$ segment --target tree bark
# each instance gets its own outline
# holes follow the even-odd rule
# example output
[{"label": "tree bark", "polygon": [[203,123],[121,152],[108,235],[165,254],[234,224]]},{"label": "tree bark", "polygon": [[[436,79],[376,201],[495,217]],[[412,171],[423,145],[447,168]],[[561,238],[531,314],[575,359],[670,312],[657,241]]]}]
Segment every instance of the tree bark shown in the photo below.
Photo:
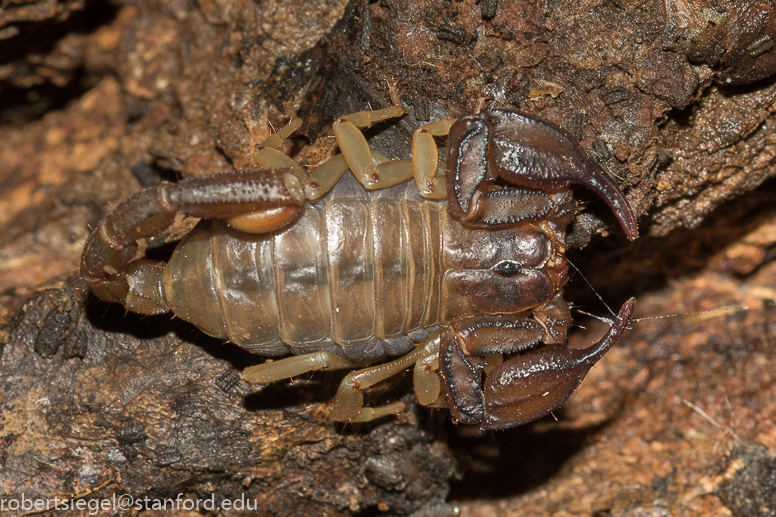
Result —
[{"label": "tree bark", "polygon": [[[418,1],[141,0],[112,5],[90,0],[0,1],[0,357],[0,498],[81,494],[85,499],[115,494],[233,498],[245,494],[272,515],[446,512],[443,502],[458,462],[470,472],[451,494],[472,515],[632,514],[635,510],[746,513],[751,494],[767,493],[767,477],[752,475],[776,453],[773,407],[771,311],[773,238],[772,177],[775,173],[776,8],[764,0],[728,2],[724,9],[707,0],[634,2]],[[744,304],[752,309],[637,323],[554,419],[492,436],[472,434],[467,427],[440,427],[447,416],[413,408],[404,420],[386,419],[366,427],[331,424],[326,405],[338,381],[331,373],[254,390],[240,383],[237,372],[257,359],[169,317],[140,318],[91,298],[77,278],[78,257],[88,229],[126,196],[162,180],[251,167],[254,146],[287,121],[283,103],[293,101],[304,124],[283,150],[304,165],[316,165],[336,151],[329,127],[337,115],[389,105],[388,84],[395,84],[410,113],[404,119],[369,130],[372,146],[391,158],[408,158],[411,132],[425,121],[472,113],[482,98],[493,107],[519,110],[560,126],[618,181],[640,219],[643,239],[627,245],[607,207],[585,191],[569,242],[580,249],[569,256],[607,301],[638,295],[641,314],[659,315]],[[579,276],[571,282],[566,299],[590,307],[595,299]],[[377,397],[412,399],[407,378],[388,385]],[[572,338],[578,347],[604,333],[600,326]]]}]

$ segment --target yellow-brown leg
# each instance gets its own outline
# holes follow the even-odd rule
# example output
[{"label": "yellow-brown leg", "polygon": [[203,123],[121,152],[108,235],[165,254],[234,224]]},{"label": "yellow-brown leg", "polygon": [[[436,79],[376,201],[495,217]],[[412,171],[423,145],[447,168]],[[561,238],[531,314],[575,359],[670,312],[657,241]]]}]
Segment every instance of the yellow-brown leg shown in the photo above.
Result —
[{"label": "yellow-brown leg", "polygon": [[[437,330],[414,350],[408,354],[394,361],[365,368],[350,374],[342,381],[334,401],[334,418],[339,421],[346,421],[359,422],[368,421],[386,415],[400,413],[404,410],[404,403],[396,402],[375,408],[364,407],[363,392],[368,388],[415,365],[429,356],[438,353],[441,331]],[[420,373],[421,382],[425,396],[425,400],[432,400],[428,405],[434,404],[439,398],[440,390],[437,378],[436,389],[430,379],[437,376],[435,370]],[[417,372],[414,379],[418,379]]]},{"label": "yellow-brown leg", "polygon": [[375,164],[374,156],[363,134],[359,128],[366,128],[376,122],[402,116],[405,112],[395,92],[391,89],[391,95],[394,105],[380,110],[363,111],[343,116],[336,120],[333,125],[333,130],[342,154],[350,169],[366,189],[376,189],[389,187],[408,180],[412,177],[412,170],[409,160],[391,160],[381,164]]},{"label": "yellow-brown leg", "polygon": [[254,160],[261,166],[271,170],[278,169],[289,168],[293,169],[293,173],[302,185],[307,185],[308,180],[307,175],[303,169],[291,158],[278,150],[282,143],[296,131],[301,126],[302,120],[297,117],[294,110],[288,102],[285,107],[289,120],[285,126],[275,133],[268,136],[264,141],[259,144],[258,149],[253,156]]},{"label": "yellow-brown leg", "polygon": [[415,179],[421,196],[431,199],[444,199],[447,195],[445,165],[439,163],[437,147],[434,137],[447,135],[452,125],[457,119],[444,119],[426,124],[417,129],[413,135],[412,154],[412,167]]},{"label": "yellow-brown leg", "polygon": [[267,383],[298,376],[312,371],[345,369],[358,367],[359,364],[329,352],[321,351],[313,353],[293,356],[253,366],[245,369],[242,375],[245,381],[251,383]]}]

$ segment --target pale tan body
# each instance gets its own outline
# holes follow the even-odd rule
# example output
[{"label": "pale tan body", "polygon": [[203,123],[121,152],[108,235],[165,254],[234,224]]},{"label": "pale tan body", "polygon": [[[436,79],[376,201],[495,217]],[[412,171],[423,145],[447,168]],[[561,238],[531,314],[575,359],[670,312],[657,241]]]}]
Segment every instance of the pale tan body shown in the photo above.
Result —
[{"label": "pale tan body", "polygon": [[[164,294],[173,312],[213,336],[223,338],[264,356],[330,351],[355,361],[374,361],[386,355],[404,354],[428,333],[417,333],[415,340],[406,337],[414,332],[478,314],[473,293],[462,293],[456,277],[463,271],[468,248],[476,246],[476,253],[483,254],[493,232],[465,229],[449,216],[444,204],[420,200],[413,186],[402,186],[369,194],[348,175],[323,203],[305,206],[301,216],[289,227],[273,234],[252,235],[237,231],[218,221],[187,236],[174,253],[163,275]],[[542,269],[558,252],[556,243],[538,228],[525,227],[501,232],[503,240],[518,242],[525,247],[541,250],[535,263],[524,262],[524,269]],[[551,277],[537,275],[533,289],[540,301],[554,289]],[[508,246],[491,252],[508,258],[513,250]]]},{"label": "pale tan body", "polygon": [[[161,281],[172,312],[213,336],[226,339],[263,356],[299,355],[247,369],[243,377],[252,382],[269,382],[317,369],[348,368],[377,361],[383,357],[408,353],[420,342],[429,339],[429,330],[478,313],[474,293],[461,292],[459,276],[467,271],[465,263],[469,254],[490,255],[492,263],[516,253],[513,245],[487,246],[495,232],[466,229],[450,217],[444,203],[423,200],[412,183],[369,193],[348,174],[322,202],[306,206],[292,226],[273,234],[245,234],[217,220],[189,234],[171,257]],[[540,229],[528,226],[500,232],[502,240],[540,250],[536,262],[523,265],[537,270],[533,292],[542,303],[557,287],[541,271],[558,252],[557,243]],[[417,363],[419,356],[432,358],[431,364],[419,364],[415,380],[426,404],[434,404],[439,395],[435,361],[438,344],[432,337],[427,344],[395,364],[380,365],[380,379]],[[385,412],[395,412],[398,406],[390,405]],[[364,408],[373,419],[373,409]]]},{"label": "pale tan body", "polygon": [[[443,207],[435,202],[423,202],[408,189],[371,196],[359,184],[347,189],[349,175],[324,202],[306,206],[292,226],[272,234],[244,234],[216,220],[204,231],[191,233],[177,248],[164,274],[165,293],[173,312],[214,336],[227,339],[260,355],[302,354],[321,350],[334,352],[360,362],[408,352],[415,343],[405,335],[449,320],[449,310],[440,305],[444,268],[442,235],[452,223]],[[191,299],[202,301],[192,306]]]}]

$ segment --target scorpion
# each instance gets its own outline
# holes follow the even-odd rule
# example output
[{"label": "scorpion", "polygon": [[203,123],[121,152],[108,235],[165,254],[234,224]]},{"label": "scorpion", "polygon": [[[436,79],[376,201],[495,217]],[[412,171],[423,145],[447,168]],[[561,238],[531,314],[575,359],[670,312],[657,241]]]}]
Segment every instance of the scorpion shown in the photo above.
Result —
[{"label": "scorpion", "polygon": [[[317,370],[350,369],[334,397],[333,418],[339,421],[366,421],[405,410],[403,401],[367,408],[363,392],[382,380],[414,367],[414,392],[422,406],[449,408],[453,420],[491,431],[521,425],[548,414],[562,404],[626,329],[636,302],[626,301],[603,338],[581,351],[565,347],[572,314],[562,294],[568,275],[565,232],[577,209],[570,188],[580,184],[606,200],[629,240],[639,236],[636,218],[619,186],[568,136],[550,123],[518,112],[480,107],[474,115],[428,122],[413,132],[411,160],[392,160],[371,149],[362,131],[377,122],[400,117],[406,112],[394,89],[390,89],[391,107],[362,111],[335,119],[332,129],[341,152],[308,173],[278,148],[302,123],[293,112],[287,125],[262,142],[253,156],[261,168],[199,176],[143,189],[120,204],[93,228],[84,246],[80,272],[91,291],[102,300],[121,303],[128,311],[151,315],[171,312],[212,336],[227,340],[264,357],[289,356],[246,368],[242,378],[249,383],[267,383]],[[178,214],[203,219],[179,244],[168,262],[144,258],[145,240],[166,231]],[[447,138],[446,158],[440,161],[437,140]]]}]

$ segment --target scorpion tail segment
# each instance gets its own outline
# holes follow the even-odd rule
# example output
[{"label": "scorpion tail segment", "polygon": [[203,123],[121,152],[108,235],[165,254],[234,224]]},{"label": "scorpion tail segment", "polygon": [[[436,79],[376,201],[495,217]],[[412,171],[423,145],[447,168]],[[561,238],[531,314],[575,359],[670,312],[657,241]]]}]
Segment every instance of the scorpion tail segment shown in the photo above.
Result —
[{"label": "scorpion tail segment", "polygon": [[495,430],[524,424],[546,415],[560,406],[577,388],[593,365],[613,346],[627,326],[635,306],[635,300],[631,299],[623,305],[614,324],[603,338],[591,347],[582,350],[560,349],[531,353],[510,359],[489,373],[486,380],[483,395],[486,416],[480,425],[481,429]]},{"label": "scorpion tail segment", "polygon": [[295,217],[304,201],[301,184],[291,173],[290,168],[277,171],[258,170],[229,172],[186,179],[176,184],[166,183],[140,191],[126,200],[100,222],[87,238],[81,260],[81,274],[94,294],[107,301],[121,303],[129,310],[146,314],[165,313],[168,309],[158,282],[162,266],[151,266],[145,262],[133,267],[135,257],[139,249],[137,241],[157,235],[170,226],[177,214],[199,217],[222,218],[242,231],[272,231],[285,225]]},{"label": "scorpion tail segment", "polygon": [[126,267],[135,257],[139,248],[137,241],[157,234],[169,227],[174,218],[174,211],[169,210],[160,200],[163,185],[140,191],[123,202],[110,214],[99,222],[87,238],[81,258],[81,274],[89,288],[98,296],[105,301],[125,304],[130,288]]},{"label": "scorpion tail segment", "polygon": [[81,274],[89,289],[100,298],[108,302],[121,303],[124,307],[133,312],[150,315],[160,314],[170,311],[162,285],[162,274],[166,265],[164,262],[143,259],[133,260],[139,246],[134,243],[121,247],[115,247],[115,243],[106,240],[100,224],[87,238],[81,262]]},{"label": "scorpion tail segment", "polygon": [[129,285],[125,278],[118,275],[118,270],[122,268],[133,259],[138,249],[137,244],[133,243],[126,246],[119,245],[107,238],[103,229],[105,225],[103,221],[88,235],[81,258],[81,275],[92,292],[105,301],[117,303],[123,303],[129,290]]},{"label": "scorpion tail segment", "polygon": [[163,203],[176,212],[194,217],[223,219],[231,226],[239,230],[251,233],[266,233],[283,227],[296,217],[304,200],[303,188],[291,169],[267,170],[254,170],[227,172],[190,178],[172,185],[167,185],[163,193]]}]

